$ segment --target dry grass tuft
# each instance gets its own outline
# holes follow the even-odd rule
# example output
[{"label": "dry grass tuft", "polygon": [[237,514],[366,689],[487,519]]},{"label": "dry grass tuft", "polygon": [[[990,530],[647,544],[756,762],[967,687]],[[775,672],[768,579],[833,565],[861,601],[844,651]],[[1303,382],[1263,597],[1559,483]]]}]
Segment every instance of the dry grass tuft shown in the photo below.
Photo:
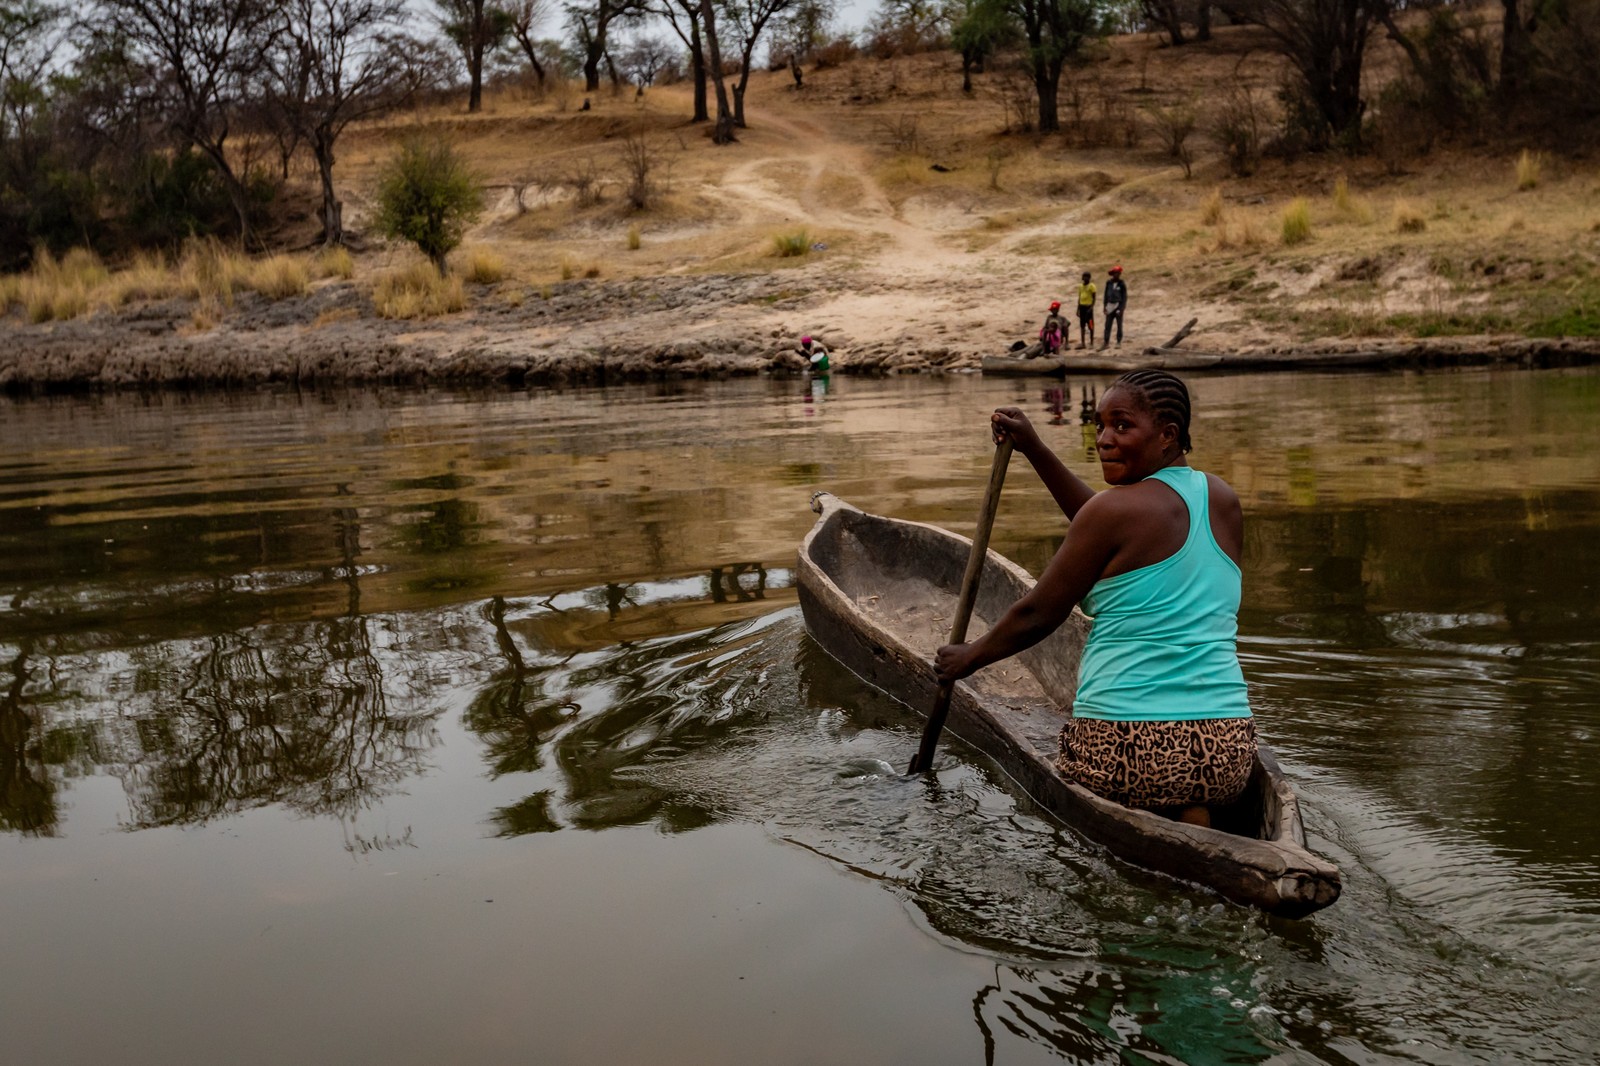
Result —
[{"label": "dry grass tuft", "polygon": [[1534,153],[1524,148],[1515,165],[1516,185],[1517,191],[1527,191],[1537,187],[1541,179],[1542,173],[1543,156],[1539,153]]},{"label": "dry grass tuft", "polygon": [[279,300],[305,293],[310,285],[310,270],[303,260],[286,255],[275,255],[254,263],[247,278],[248,287],[271,300]]},{"label": "dry grass tuft", "polygon": [[1335,218],[1341,221],[1365,224],[1372,222],[1375,216],[1371,205],[1364,200],[1353,196],[1350,192],[1348,180],[1344,175],[1340,175],[1335,182],[1332,199]]},{"label": "dry grass tuft", "polygon": [[1224,204],[1221,187],[1217,187],[1201,202],[1201,223],[1206,226],[1213,226],[1221,222],[1224,216]]},{"label": "dry grass tuft", "polygon": [[375,309],[382,318],[405,319],[432,317],[462,310],[466,304],[464,286],[459,276],[444,277],[430,262],[419,262],[404,268],[381,275],[374,284],[373,299]]},{"label": "dry grass tuft", "polygon": [[1253,220],[1249,216],[1235,217],[1225,213],[1218,219],[1214,229],[1214,242],[1208,247],[1201,245],[1206,253],[1217,251],[1254,248],[1264,243],[1264,238]]},{"label": "dry grass tuft", "polygon": [[641,230],[638,224],[632,224],[627,231],[627,246],[629,250],[639,250],[642,242],[642,235]]},{"label": "dry grass tuft", "polygon": [[232,307],[235,288],[244,287],[252,271],[252,264],[247,257],[212,238],[187,241],[177,266],[178,284],[177,291],[202,301],[209,298],[226,307]]},{"label": "dry grass tuft", "polygon": [[777,234],[772,237],[772,241],[775,255],[781,258],[798,257],[807,255],[811,248],[811,241],[808,232],[804,230],[800,230],[791,233]]},{"label": "dry grass tuft", "polygon": [[1414,205],[1404,200],[1399,200],[1394,204],[1392,218],[1393,227],[1397,233],[1420,233],[1426,230],[1427,224],[1422,211]]},{"label": "dry grass tuft", "polygon": [[109,274],[98,256],[86,249],[72,249],[59,260],[41,248],[30,271],[11,280],[0,306],[7,307],[13,302],[20,302],[29,321],[35,323],[75,318],[88,312],[93,302],[91,296],[105,284]]},{"label": "dry grass tuft", "polygon": [[108,302],[116,308],[134,301],[163,299],[173,295],[179,290],[179,279],[162,254],[158,252],[138,252],[127,267],[112,278],[108,290]]},{"label": "dry grass tuft", "polygon": [[1304,198],[1296,198],[1284,210],[1281,216],[1280,234],[1282,243],[1287,246],[1293,246],[1311,240],[1312,232],[1309,205]]},{"label": "dry grass tuft", "polygon": [[317,255],[314,264],[317,277],[322,278],[336,277],[347,280],[354,276],[355,266],[353,257],[346,247],[336,245],[325,249]]},{"label": "dry grass tuft", "polygon": [[504,257],[491,249],[480,246],[473,246],[463,252],[463,273],[467,281],[477,284],[494,284],[504,279],[507,272],[507,266]]},{"label": "dry grass tuft", "polygon": [[225,312],[219,298],[214,295],[207,295],[199,299],[190,317],[190,329],[197,332],[209,331],[219,324]]}]

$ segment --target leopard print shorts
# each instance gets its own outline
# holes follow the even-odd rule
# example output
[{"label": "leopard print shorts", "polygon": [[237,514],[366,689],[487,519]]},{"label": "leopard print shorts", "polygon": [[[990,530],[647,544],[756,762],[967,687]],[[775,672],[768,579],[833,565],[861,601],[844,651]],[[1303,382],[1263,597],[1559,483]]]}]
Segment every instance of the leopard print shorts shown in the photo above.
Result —
[{"label": "leopard print shorts", "polygon": [[1061,731],[1057,766],[1063,775],[1097,794],[1127,806],[1144,809],[1232,802],[1243,793],[1250,776],[1257,747],[1253,717],[1173,721],[1121,722],[1071,717]]}]

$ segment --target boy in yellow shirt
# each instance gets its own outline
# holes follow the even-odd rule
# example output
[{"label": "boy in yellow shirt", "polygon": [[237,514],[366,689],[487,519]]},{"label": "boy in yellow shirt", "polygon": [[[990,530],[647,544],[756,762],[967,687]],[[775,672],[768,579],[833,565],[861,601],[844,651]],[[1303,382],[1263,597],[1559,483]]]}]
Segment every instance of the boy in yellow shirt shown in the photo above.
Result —
[{"label": "boy in yellow shirt", "polygon": [[1092,283],[1092,274],[1084,271],[1079,291],[1077,311],[1080,328],[1080,341],[1079,348],[1083,349],[1092,344],[1094,337],[1094,310],[1097,294],[1096,286]]}]

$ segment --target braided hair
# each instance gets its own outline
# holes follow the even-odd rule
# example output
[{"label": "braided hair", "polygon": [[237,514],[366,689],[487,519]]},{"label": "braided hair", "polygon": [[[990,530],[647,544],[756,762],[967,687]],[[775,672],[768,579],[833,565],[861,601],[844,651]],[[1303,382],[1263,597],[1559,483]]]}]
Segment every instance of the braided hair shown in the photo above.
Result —
[{"label": "braided hair", "polygon": [[1148,411],[1155,415],[1158,422],[1169,422],[1177,426],[1180,451],[1186,454],[1192,450],[1189,429],[1191,417],[1191,406],[1189,393],[1184,383],[1174,375],[1160,369],[1136,369],[1123,374],[1113,382],[1111,388],[1122,388],[1138,397]]}]

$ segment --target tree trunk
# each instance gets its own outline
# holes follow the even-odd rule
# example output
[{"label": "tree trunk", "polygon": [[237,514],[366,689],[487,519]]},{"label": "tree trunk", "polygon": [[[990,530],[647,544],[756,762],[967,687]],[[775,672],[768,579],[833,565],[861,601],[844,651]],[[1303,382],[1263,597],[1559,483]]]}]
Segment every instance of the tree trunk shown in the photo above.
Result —
[{"label": "tree trunk", "polygon": [[691,51],[691,65],[694,88],[693,92],[694,108],[692,123],[706,122],[710,120],[708,105],[708,84],[705,53],[701,37],[699,23],[695,22],[692,28]]},{"label": "tree trunk", "polygon": [[475,39],[469,46],[469,96],[468,109],[470,113],[480,111],[482,102],[482,88],[483,44]]},{"label": "tree trunk", "polygon": [[1212,39],[1212,4],[1207,0],[1201,0],[1197,7],[1197,40],[1204,42]]},{"label": "tree trunk", "polygon": [[546,77],[544,68],[537,56],[532,37],[524,37],[519,35],[518,39],[523,49],[531,67],[535,74],[538,91],[542,93],[545,87]]},{"label": "tree trunk", "polygon": [[803,89],[803,73],[797,57],[793,52],[788,58],[789,69],[797,91]]},{"label": "tree trunk", "polygon": [[584,66],[585,84],[585,92],[597,92],[600,86],[599,66],[604,50],[604,41],[603,36],[591,42],[586,50]]},{"label": "tree trunk", "polygon": [[734,142],[734,125],[723,71],[712,0],[700,0],[709,60],[717,98],[717,115],[712,139],[714,144],[722,145]]},{"label": "tree trunk", "polygon": [[318,168],[321,187],[322,199],[319,215],[323,225],[322,241],[326,247],[343,244],[342,220],[342,205],[337,201],[333,180],[334,152],[334,141],[331,131],[319,130],[313,140],[313,151]]},{"label": "tree trunk", "polygon": [[1186,43],[1181,19],[1177,4],[1172,0],[1159,0],[1150,6],[1155,9],[1149,13],[1156,15],[1167,30],[1172,44],[1179,47]]},{"label": "tree trunk", "polygon": [[1051,61],[1040,57],[1040,52],[1036,48],[1034,64],[1034,82],[1038,99],[1039,133],[1056,133],[1060,129],[1058,100],[1060,74],[1062,61]]},{"label": "tree trunk", "polygon": [[252,234],[249,217],[248,198],[243,183],[227,163],[221,144],[200,143],[191,138],[191,142],[210,159],[222,180],[231,205],[234,209],[238,223],[241,246],[248,247]]},{"label": "tree trunk", "polygon": [[1523,91],[1526,85],[1530,63],[1531,44],[1527,26],[1519,13],[1520,0],[1502,0],[1503,8],[1502,31],[1502,49],[1500,69],[1500,92],[1504,99],[1514,99]]},{"label": "tree trunk", "polygon": [[747,58],[739,76],[732,89],[733,104],[734,112],[733,117],[735,126],[742,129],[747,127],[744,108],[744,103],[750,70],[749,62]]}]

